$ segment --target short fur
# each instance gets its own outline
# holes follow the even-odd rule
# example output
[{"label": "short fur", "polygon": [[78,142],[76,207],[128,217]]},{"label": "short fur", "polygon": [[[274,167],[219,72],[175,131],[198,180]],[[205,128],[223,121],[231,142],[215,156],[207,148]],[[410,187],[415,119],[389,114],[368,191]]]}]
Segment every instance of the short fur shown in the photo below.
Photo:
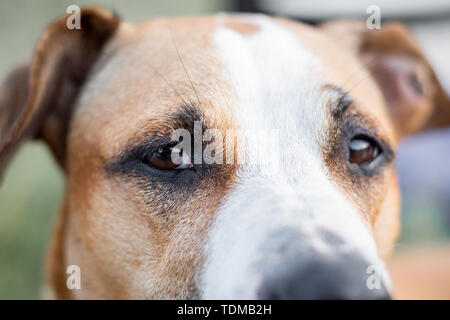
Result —
[{"label": "short fur", "polygon": [[[0,91],[0,164],[2,169],[23,140],[33,137],[44,139],[66,173],[66,194],[48,256],[47,278],[53,297],[62,299],[83,298],[258,298],[257,288],[267,273],[273,272],[269,239],[278,230],[287,230],[288,235],[307,237],[302,246],[335,254],[329,239],[342,239],[344,245],[373,263],[384,265],[399,230],[399,195],[393,160],[396,147],[402,137],[426,129],[450,125],[450,102],[412,35],[400,24],[388,24],[379,31],[367,31],[362,23],[345,21],[331,22],[316,28],[291,21],[258,15],[231,15],[153,20],[137,26],[125,23],[109,12],[98,8],[87,8],[82,10],[82,30],[65,29],[65,16],[50,25],[38,43],[30,64],[16,69],[6,80]],[[129,150],[141,151],[140,144],[167,131],[173,119],[190,105],[206,127],[220,130],[274,128],[280,132],[279,167],[268,168],[248,165],[219,165],[208,167],[195,176],[186,171],[172,180],[181,182],[169,187],[163,178],[147,177],[143,165],[127,157]],[[376,132],[391,155],[377,172],[371,175],[353,175],[340,151],[346,137],[341,118],[332,117],[340,98],[332,88],[338,88],[352,96],[352,103],[342,117],[350,125],[360,125]],[[79,265],[82,271],[82,290],[67,290],[65,278],[67,265]],[[268,152],[275,152],[267,140],[261,139],[256,142]],[[405,80],[411,73],[417,87],[410,87]],[[380,68],[392,76],[385,78],[375,73]],[[234,149],[245,148],[239,138]],[[250,158],[254,156],[249,149],[244,149]],[[254,271],[255,263],[264,267]]]}]

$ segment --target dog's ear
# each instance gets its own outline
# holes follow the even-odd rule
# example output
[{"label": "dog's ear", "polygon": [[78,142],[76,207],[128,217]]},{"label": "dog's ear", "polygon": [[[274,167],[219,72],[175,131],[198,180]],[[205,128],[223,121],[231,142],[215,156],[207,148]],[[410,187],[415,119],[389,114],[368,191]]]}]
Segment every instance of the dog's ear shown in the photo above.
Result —
[{"label": "dog's ear", "polygon": [[322,28],[336,35],[357,54],[368,69],[377,83],[383,94],[397,132],[400,138],[423,130],[437,128],[450,125],[450,99],[443,88],[414,37],[404,25],[397,23],[384,24],[380,30],[369,30],[364,23],[351,21],[337,21],[324,24]]},{"label": "dog's ear", "polygon": [[59,18],[47,28],[36,46],[31,62],[12,71],[0,88],[0,173],[2,172],[8,160],[23,140],[34,137],[44,139],[50,147],[59,163],[64,167],[66,144],[66,137],[70,119],[77,96],[91,69],[108,39],[113,35],[119,24],[119,19],[109,12],[98,8],[85,8],[80,11],[80,28],[69,29],[67,20],[73,18],[68,15]]}]

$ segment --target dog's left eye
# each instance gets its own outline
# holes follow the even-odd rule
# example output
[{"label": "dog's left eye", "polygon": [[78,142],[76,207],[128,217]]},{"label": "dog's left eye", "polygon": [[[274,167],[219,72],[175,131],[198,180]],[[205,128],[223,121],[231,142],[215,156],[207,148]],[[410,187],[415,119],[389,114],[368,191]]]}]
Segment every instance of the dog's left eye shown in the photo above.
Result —
[{"label": "dog's left eye", "polygon": [[146,155],[144,159],[144,163],[153,167],[160,170],[175,170],[191,168],[192,165],[188,156],[181,150],[173,146],[168,145],[166,146],[161,146],[156,150]]},{"label": "dog's left eye", "polygon": [[349,147],[349,163],[361,164],[368,163],[375,159],[380,153],[380,148],[377,143],[369,138],[365,137],[356,137],[351,140]]}]

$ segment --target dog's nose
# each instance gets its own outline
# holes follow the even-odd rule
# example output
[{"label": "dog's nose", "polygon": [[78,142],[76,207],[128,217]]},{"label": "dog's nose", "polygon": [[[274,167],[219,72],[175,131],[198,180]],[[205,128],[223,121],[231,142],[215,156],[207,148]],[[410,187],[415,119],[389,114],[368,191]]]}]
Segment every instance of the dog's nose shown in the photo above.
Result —
[{"label": "dog's nose", "polygon": [[257,293],[258,298],[263,300],[280,299],[327,299],[331,300],[354,299],[390,299],[390,296],[382,280],[378,287],[372,288],[366,282],[371,275],[367,273],[368,263],[357,254],[349,254],[312,255],[297,258],[296,260],[286,264],[264,280]]}]

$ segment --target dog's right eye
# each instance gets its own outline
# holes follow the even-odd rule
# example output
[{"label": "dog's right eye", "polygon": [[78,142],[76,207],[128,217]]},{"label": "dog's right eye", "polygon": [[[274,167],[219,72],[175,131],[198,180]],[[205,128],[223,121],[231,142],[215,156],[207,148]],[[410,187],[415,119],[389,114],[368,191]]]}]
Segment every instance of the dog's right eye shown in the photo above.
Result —
[{"label": "dog's right eye", "polygon": [[143,162],[157,169],[162,170],[177,170],[191,168],[192,166],[189,157],[186,157],[182,150],[170,145],[165,146],[161,146],[156,150],[146,155]]},{"label": "dog's right eye", "polygon": [[380,153],[380,148],[375,142],[370,139],[363,137],[356,137],[350,142],[349,151],[349,162],[351,163],[362,164],[370,162],[376,158]]}]

